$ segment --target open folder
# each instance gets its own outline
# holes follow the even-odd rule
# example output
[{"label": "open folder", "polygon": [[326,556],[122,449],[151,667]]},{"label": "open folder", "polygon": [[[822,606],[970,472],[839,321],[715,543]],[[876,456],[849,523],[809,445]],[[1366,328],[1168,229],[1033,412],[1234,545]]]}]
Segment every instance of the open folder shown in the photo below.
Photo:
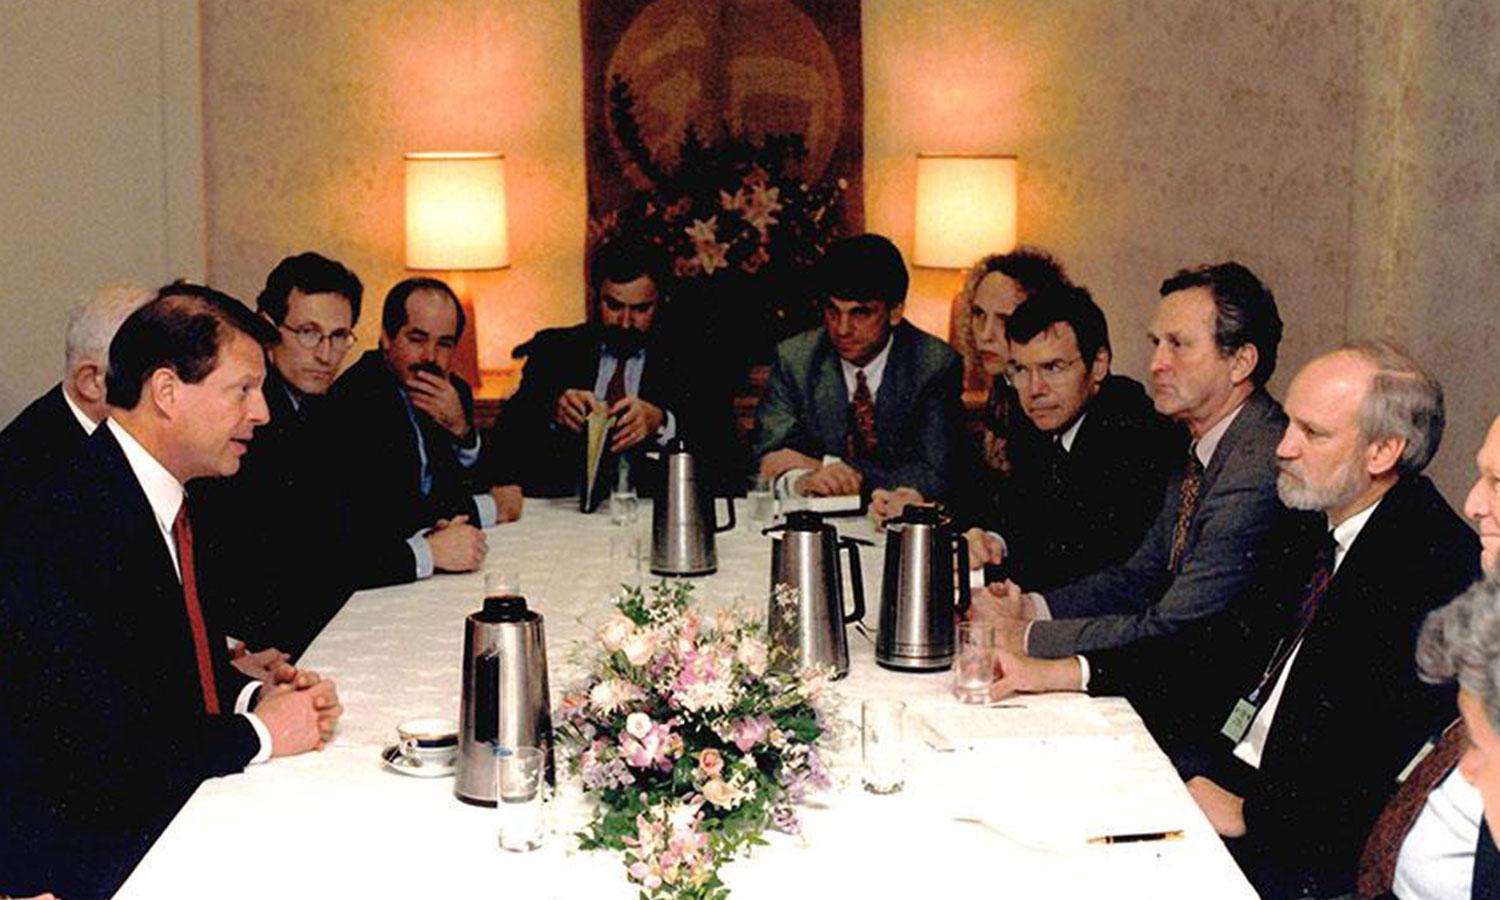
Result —
[{"label": "open folder", "polygon": [[589,413],[585,421],[586,445],[585,449],[583,489],[580,494],[580,511],[587,513],[593,512],[609,493],[610,486],[606,473],[614,468],[605,464],[608,453],[609,437],[612,427],[619,417],[610,415],[602,409],[595,409]]}]

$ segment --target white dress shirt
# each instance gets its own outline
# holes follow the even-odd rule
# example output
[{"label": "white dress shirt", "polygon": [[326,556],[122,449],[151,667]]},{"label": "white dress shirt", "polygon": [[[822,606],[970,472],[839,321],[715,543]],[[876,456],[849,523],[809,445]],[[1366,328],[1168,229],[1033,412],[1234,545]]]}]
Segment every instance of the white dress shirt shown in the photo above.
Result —
[{"label": "white dress shirt", "polygon": [[71,397],[68,391],[64,388],[61,392],[66,404],[86,434],[91,436],[98,426],[75,402]]},{"label": "white dress shirt", "polygon": [[1466,900],[1471,896],[1474,860],[1483,812],[1481,796],[1477,788],[1470,784],[1456,767],[1429,795],[1418,817],[1400,847],[1392,887],[1393,893],[1402,900]]},{"label": "white dress shirt", "polygon": [[[840,366],[846,387],[847,396],[851,401],[857,389],[859,372],[864,372],[865,381],[873,403],[883,381],[883,374],[894,339],[888,335],[885,345],[865,366],[860,367],[840,358]],[[801,496],[795,492],[796,482],[802,477],[812,473],[812,469],[794,468],[784,472],[776,478],[773,484],[773,493],[779,498]],[[823,466],[842,461],[838,455],[826,454],[822,460]]]},{"label": "white dress shirt", "polygon": [[[181,569],[172,527],[184,500],[184,487],[123,426],[109,418],[107,424],[120,446],[135,476],[147,498],[177,576],[181,580]],[[247,718],[257,734],[260,748],[250,764],[263,762],[270,758],[272,746],[271,736],[267,728],[256,715],[247,710],[260,682],[252,681],[243,688],[236,700],[234,712]]]}]

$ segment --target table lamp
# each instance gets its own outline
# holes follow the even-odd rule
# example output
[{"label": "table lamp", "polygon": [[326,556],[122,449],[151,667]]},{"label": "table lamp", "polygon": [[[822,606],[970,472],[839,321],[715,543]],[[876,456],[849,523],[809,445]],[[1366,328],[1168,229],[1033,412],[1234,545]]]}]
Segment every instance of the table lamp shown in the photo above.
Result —
[{"label": "table lamp", "polygon": [[506,211],[504,155],[491,152],[422,152],[405,154],[405,264],[408,269],[442,271],[464,308],[468,323],[453,358],[452,370],[477,388],[480,380],[475,309],[463,278],[463,272],[504,269],[510,264]]}]

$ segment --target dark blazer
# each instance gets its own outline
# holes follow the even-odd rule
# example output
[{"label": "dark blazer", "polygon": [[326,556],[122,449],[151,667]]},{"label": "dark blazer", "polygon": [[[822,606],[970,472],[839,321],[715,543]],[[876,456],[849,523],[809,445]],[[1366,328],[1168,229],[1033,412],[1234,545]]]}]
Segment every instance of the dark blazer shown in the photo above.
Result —
[{"label": "dark blazer", "polygon": [[[387,368],[380,350],[370,350],[340,376],[332,388],[318,426],[319,439],[324,443],[323,458],[335,469],[328,474],[346,492],[354,525],[361,541],[373,542],[393,538],[406,538],[441,519],[465,513],[476,526],[479,521],[472,494],[485,486],[478,484],[477,464],[471,471],[459,465],[457,440],[422,411],[412,409],[426,447],[432,489],[424,496],[421,491],[421,461],[417,441],[400,384]],[[473,421],[473,397],[468,384],[455,374],[449,377],[459,393],[469,422]]]},{"label": "dark blazer", "polygon": [[7,511],[17,506],[24,495],[39,484],[80,448],[88,436],[68,406],[60,383],[30,404],[0,432],[0,522],[6,518]]},{"label": "dark blazer", "polygon": [[1111,374],[1088,405],[1070,449],[1065,451],[1052,435],[1042,434],[1021,414],[1006,443],[1012,471],[997,489],[996,503],[978,524],[1004,536],[1009,551],[1004,562],[989,573],[991,581],[1009,577],[1029,590],[1046,591],[1127,559],[1136,549],[1160,510],[1166,480],[1179,468],[1187,445],[1185,429],[1158,414],[1138,381]]},{"label": "dark blazer", "polygon": [[1486,817],[1482,822],[1476,848],[1471,895],[1471,900],[1500,900],[1500,853]]},{"label": "dark blazer", "polygon": [[1251,394],[1221,440],[1203,475],[1197,505],[1189,524],[1186,547],[1176,573],[1169,568],[1185,457],[1164,490],[1160,511],[1134,554],[1126,561],[1044,594],[1054,620],[1036,622],[1030,629],[1028,652],[1035,656],[1054,657],[1118,646],[1146,636],[1171,632],[1188,622],[1217,612],[1245,590],[1255,571],[1257,560],[1284,511],[1275,493],[1277,466],[1274,453],[1288,421],[1280,406],[1262,389]]},{"label": "dark blazer", "polygon": [[[1120,693],[1140,701],[1142,714],[1188,777],[1203,773],[1244,798],[1248,836],[1227,843],[1262,896],[1333,896],[1352,889],[1357,858],[1377,814],[1394,790],[1396,776],[1429,735],[1452,719],[1454,689],[1420,682],[1413,658],[1416,635],[1424,616],[1469,586],[1478,576],[1478,540],[1423,475],[1403,479],[1385,495],[1338,568],[1292,666],[1264,748],[1258,771],[1231,756],[1232,745],[1218,733],[1238,697],[1250,693],[1274,654],[1277,643],[1294,632],[1298,603],[1306,588],[1314,550],[1327,523],[1302,518],[1282,535],[1274,567],[1262,571],[1263,584],[1233,607],[1174,636],[1154,638],[1122,649],[1089,654],[1091,693]],[[1178,750],[1181,736],[1195,732],[1189,751]]]},{"label": "dark blazer", "polygon": [[[568,496],[579,492],[584,465],[585,436],[553,425],[556,400],[566,389],[594,390],[602,355],[601,328],[590,323],[564,328],[543,329],[525,345],[526,362],[521,383],[515,395],[506,402],[492,430],[485,437],[486,470],[492,483],[520,483],[528,496]],[[653,336],[649,341],[637,396],[673,413],[678,434],[692,447],[704,439],[702,418],[686,401],[686,378],[677,368],[665,346]]]},{"label": "dark blazer", "polygon": [[221,622],[228,631],[254,648],[273,646],[298,656],[355,590],[413,580],[416,560],[405,540],[396,537],[364,542],[353,523],[350,501],[330,471],[338,465],[337,452],[318,439],[316,422],[326,398],[305,396],[299,409],[281,375],[271,366],[264,389],[271,420],[257,428],[237,474],[231,478],[200,479],[189,485],[200,524],[195,537],[211,550],[204,554],[210,565],[203,574],[213,588],[209,592],[222,607]]},{"label": "dark blazer", "polygon": [[[0,888],[24,894],[50,890],[69,898],[108,896],[123,880],[183,802],[203,779],[239,771],[258,751],[257,735],[245,717],[205,713],[192,638],[180,583],[148,502],[110,429],[101,427],[72,460],[33,493],[21,510],[29,525],[0,537],[0,763]],[[202,598],[221,709],[231,710],[246,679],[231,668],[210,601]]]},{"label": "dark blazer", "polygon": [[[962,370],[960,357],[946,344],[903,321],[892,330],[891,347],[875,402],[875,426],[879,447],[874,459],[845,460],[863,475],[863,494],[875,488],[913,487],[929,499],[944,499],[948,495],[956,436],[954,430],[962,415],[960,397]],[[823,328],[799,334],[779,344],[765,394],[758,408],[752,455],[757,461],[768,452],[787,447],[820,459],[824,455],[844,456],[849,422],[849,394],[838,355]]]}]

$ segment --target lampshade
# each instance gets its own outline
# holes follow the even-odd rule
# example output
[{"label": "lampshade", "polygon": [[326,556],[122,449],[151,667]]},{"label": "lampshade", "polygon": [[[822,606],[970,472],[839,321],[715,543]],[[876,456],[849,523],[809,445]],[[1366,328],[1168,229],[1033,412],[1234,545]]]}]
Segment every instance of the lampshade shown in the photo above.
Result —
[{"label": "lampshade", "polygon": [[1013,251],[1017,237],[1017,159],[1012,156],[917,155],[916,225],[913,264],[924,267],[958,269],[968,267],[983,255]]},{"label": "lampshade", "polygon": [[406,265],[409,269],[474,270],[503,268],[510,264],[507,230],[504,157],[497,153],[476,152],[468,153],[405,153],[406,213],[405,217]]}]

